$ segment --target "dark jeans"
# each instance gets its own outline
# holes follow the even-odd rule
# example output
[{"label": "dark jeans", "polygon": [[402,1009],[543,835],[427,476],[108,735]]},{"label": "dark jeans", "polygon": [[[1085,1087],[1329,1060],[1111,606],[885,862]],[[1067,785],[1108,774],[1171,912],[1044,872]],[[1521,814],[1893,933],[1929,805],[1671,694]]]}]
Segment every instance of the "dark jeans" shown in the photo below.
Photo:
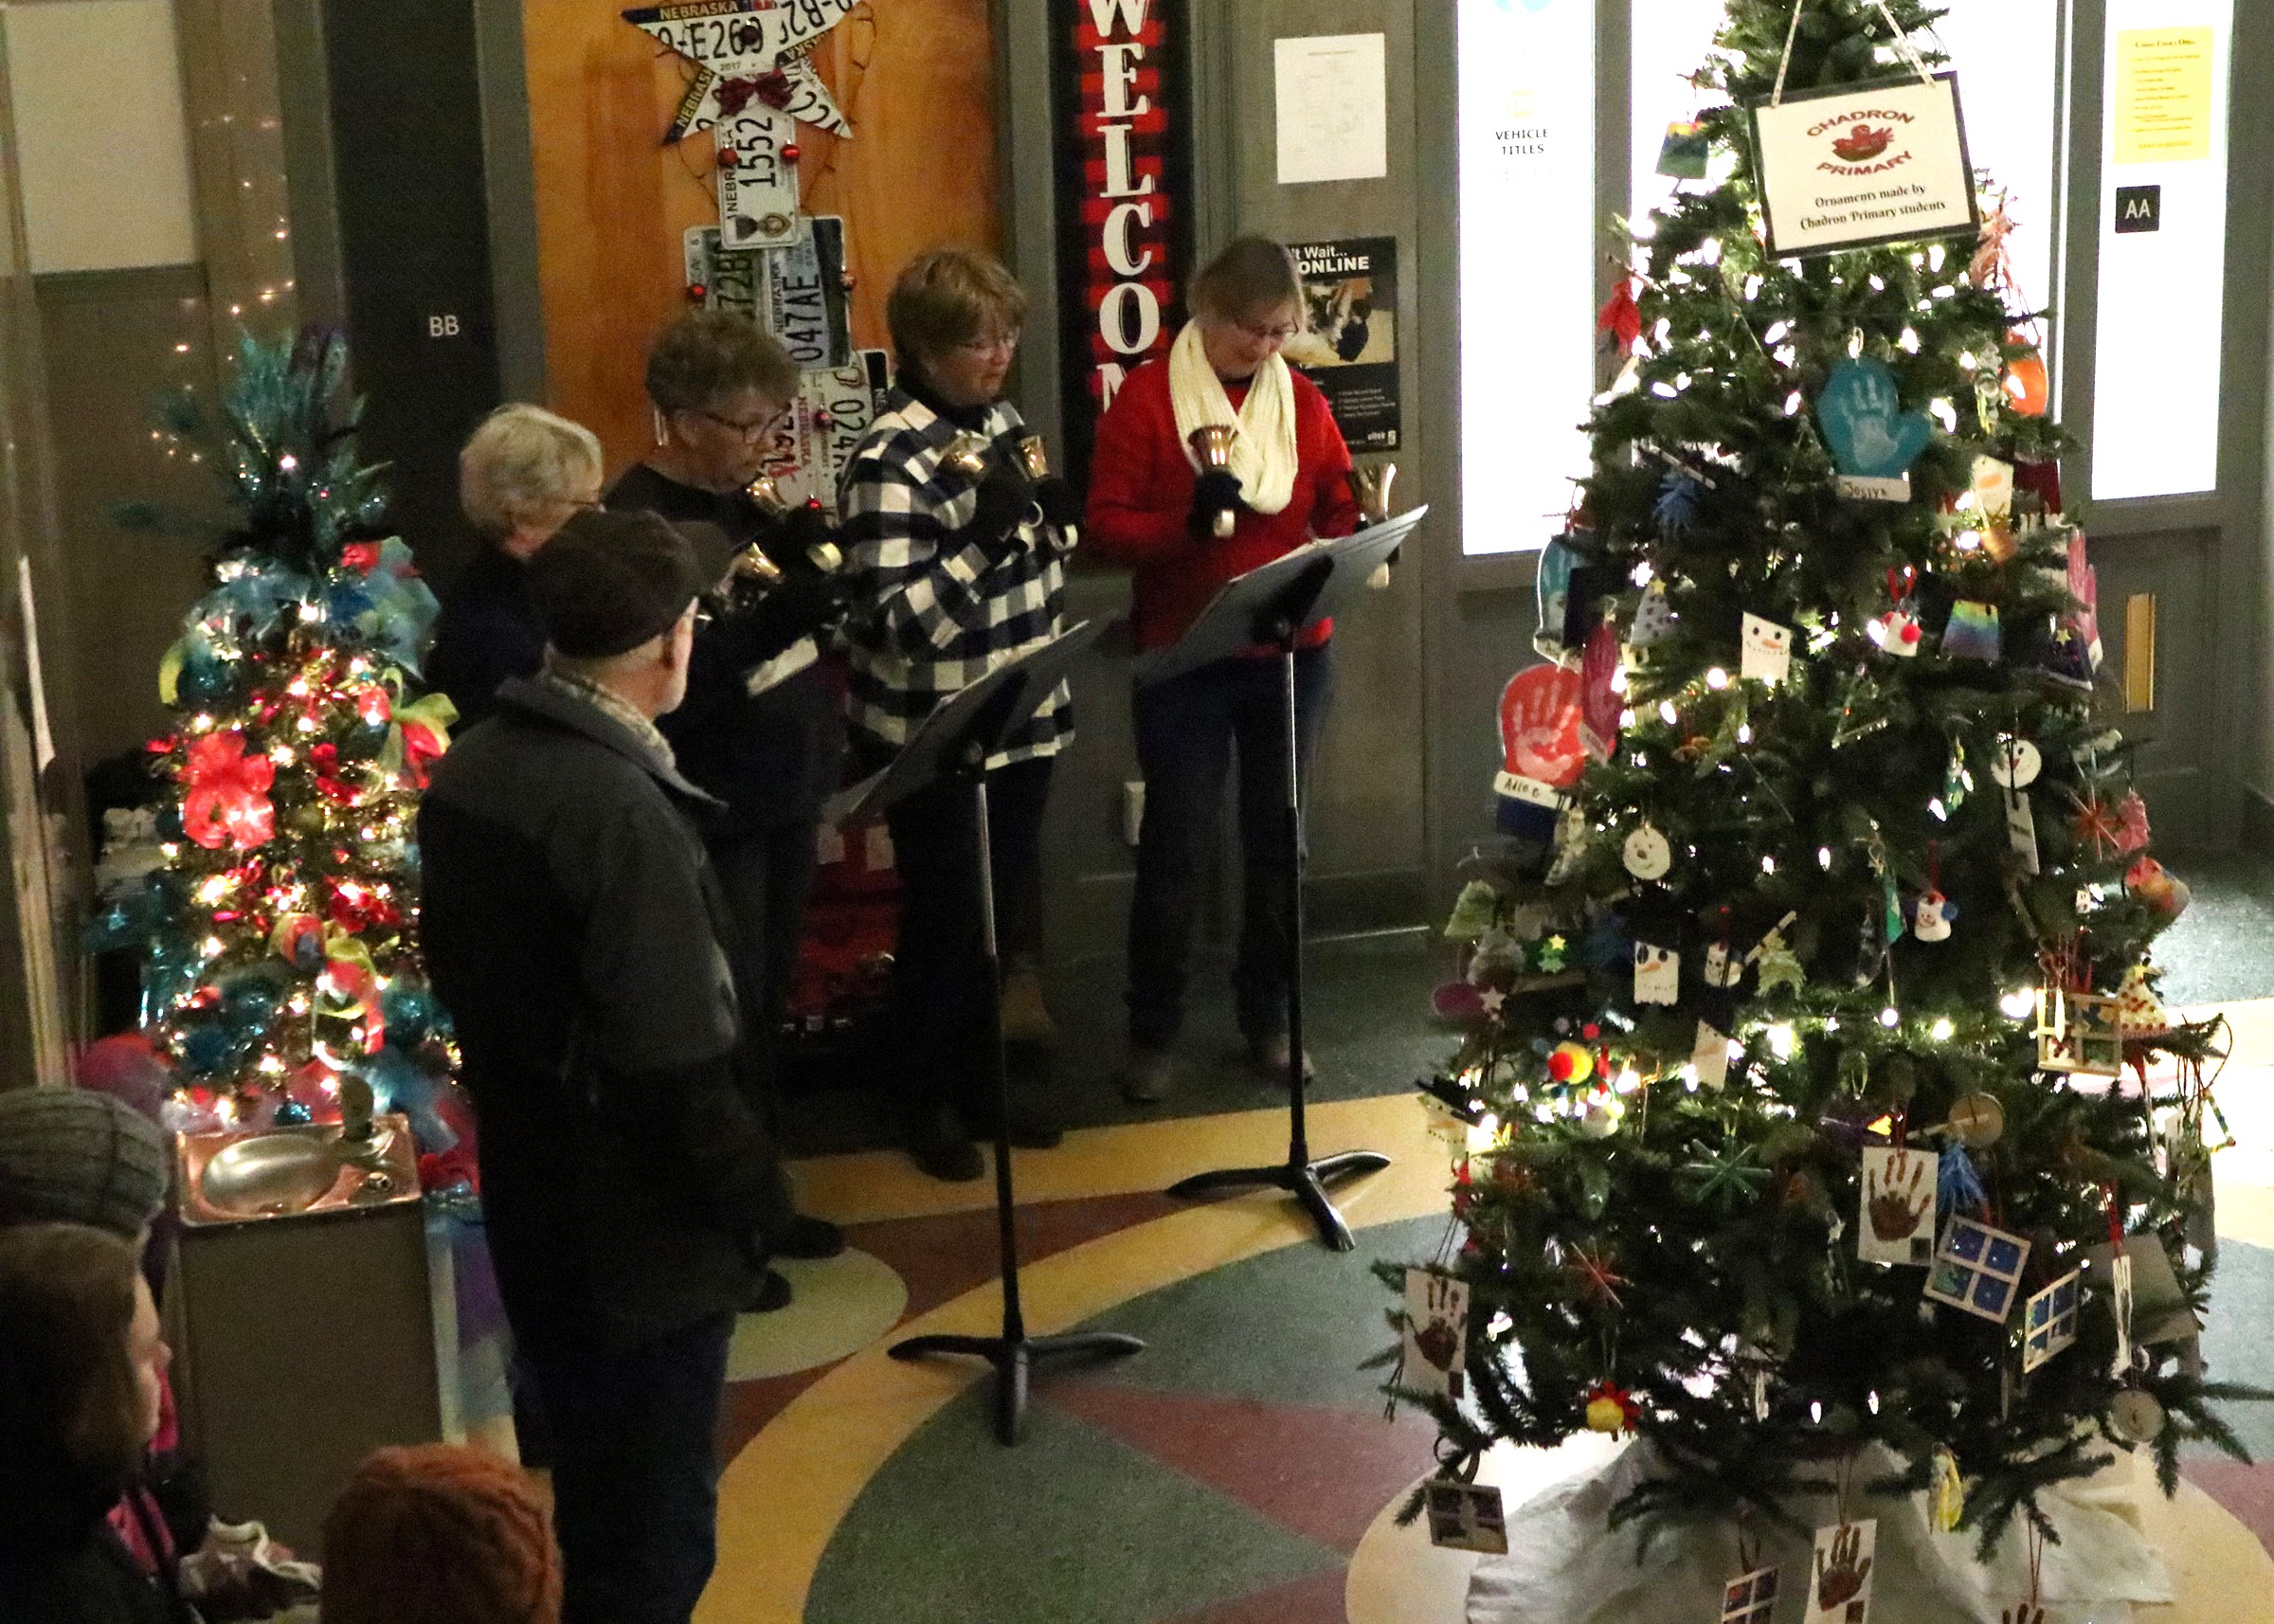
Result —
[{"label": "dark jeans", "polygon": [[[993,1109],[982,1091],[991,1078],[994,1019],[986,988],[973,800],[968,784],[945,779],[887,811],[902,890],[902,910],[894,962],[893,1020],[900,1053],[908,1056],[899,1079],[911,1110],[940,1103]],[[999,954],[1005,965],[1034,961],[1040,950],[1042,898],[1040,837],[1054,759],[1024,759],[986,774]]]},{"label": "dark jeans", "polygon": [[[1243,906],[1234,982],[1240,1025],[1249,1035],[1283,1032],[1293,944],[1286,888],[1284,676],[1278,659],[1230,658],[1138,693],[1134,703],[1136,746],[1146,791],[1129,930],[1130,1038],[1139,1047],[1166,1048],[1179,1035],[1204,872],[1218,838],[1224,785],[1236,748]],[[1299,772],[1308,797],[1308,769],[1332,689],[1333,660],[1330,643],[1295,657]]]},{"label": "dark jeans", "polygon": [[588,1346],[522,1349],[521,1360],[540,1394],[553,1435],[554,1525],[565,1565],[566,1584],[561,1624],[686,1624],[714,1565],[717,1463],[713,1439],[721,1400],[733,1316],[721,1313],[629,1350],[606,1351]]},{"label": "dark jeans", "polygon": [[769,1087],[775,1079],[781,1025],[801,947],[806,905],[816,872],[816,824],[808,819],[716,839],[709,845],[713,866],[734,914],[739,933],[731,947],[742,958],[740,984],[757,989],[759,1006],[746,1021],[746,1036],[760,1059]]}]

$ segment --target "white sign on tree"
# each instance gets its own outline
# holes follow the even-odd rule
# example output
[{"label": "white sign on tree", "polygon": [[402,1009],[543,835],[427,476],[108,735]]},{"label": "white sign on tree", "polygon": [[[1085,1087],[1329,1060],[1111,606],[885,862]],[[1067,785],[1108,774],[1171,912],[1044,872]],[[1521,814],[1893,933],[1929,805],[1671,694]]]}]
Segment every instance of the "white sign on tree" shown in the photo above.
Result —
[{"label": "white sign on tree", "polygon": [[1980,222],[1955,74],[1946,73],[1861,87],[1794,93],[1750,109],[1763,220],[1771,253],[1779,256],[1823,253],[1876,244],[1953,236],[1976,237]]}]

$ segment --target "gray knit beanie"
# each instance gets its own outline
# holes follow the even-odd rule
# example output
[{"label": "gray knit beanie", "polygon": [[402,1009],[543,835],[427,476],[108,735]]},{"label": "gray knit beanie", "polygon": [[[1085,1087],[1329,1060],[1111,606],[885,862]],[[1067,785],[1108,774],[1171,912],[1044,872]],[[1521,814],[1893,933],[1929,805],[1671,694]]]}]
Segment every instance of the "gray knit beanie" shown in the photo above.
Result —
[{"label": "gray knit beanie", "polygon": [[77,1222],[135,1239],[161,1209],[170,1184],[168,1138],[155,1124],[109,1096],[72,1088],[30,1088],[0,1092],[0,1225],[34,1222]]}]

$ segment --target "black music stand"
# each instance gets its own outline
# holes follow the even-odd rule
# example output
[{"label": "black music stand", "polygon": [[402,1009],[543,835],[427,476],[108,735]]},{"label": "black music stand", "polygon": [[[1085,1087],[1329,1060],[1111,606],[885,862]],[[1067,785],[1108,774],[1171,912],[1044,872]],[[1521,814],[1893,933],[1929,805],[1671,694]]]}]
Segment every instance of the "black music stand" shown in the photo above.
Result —
[{"label": "black music stand", "polygon": [[1002,1300],[1000,1336],[925,1335],[900,1342],[888,1349],[893,1358],[909,1362],[939,1353],[984,1358],[996,1369],[996,1430],[1001,1443],[1016,1444],[1024,1416],[1032,1366],[1042,1359],[1076,1355],[1121,1357],[1142,1350],[1143,1341],[1122,1333],[1096,1332],[1028,1337],[1021,1309],[1009,1129],[1008,1071],[1000,1021],[1001,981],[984,765],[1007,733],[1032,717],[1104,628],[1100,623],[1083,622],[966,686],[929,714],[890,767],[856,792],[853,816],[871,817],[937,781],[950,779],[969,785],[975,815],[983,946],[987,985],[988,1051],[995,1099],[995,1179]]},{"label": "black music stand", "polygon": [[1150,686],[1263,643],[1278,649],[1284,673],[1286,883],[1292,953],[1288,987],[1290,1146],[1285,1164],[1198,1174],[1171,1186],[1168,1195],[1187,1199],[1236,1187],[1272,1186],[1291,1193],[1315,1220],[1322,1243],[1338,1252],[1354,1250],[1354,1237],[1325,1189],[1331,1180],[1381,1169],[1390,1159],[1378,1151],[1355,1150],[1311,1159],[1307,1138],[1305,1077],[1302,814],[1296,708],[1296,655],[1300,638],[1309,627],[1348,608],[1364,590],[1368,578],[1398,550],[1428,510],[1424,506],[1341,539],[1313,542],[1225,585],[1182,640],[1137,662],[1136,685]]}]

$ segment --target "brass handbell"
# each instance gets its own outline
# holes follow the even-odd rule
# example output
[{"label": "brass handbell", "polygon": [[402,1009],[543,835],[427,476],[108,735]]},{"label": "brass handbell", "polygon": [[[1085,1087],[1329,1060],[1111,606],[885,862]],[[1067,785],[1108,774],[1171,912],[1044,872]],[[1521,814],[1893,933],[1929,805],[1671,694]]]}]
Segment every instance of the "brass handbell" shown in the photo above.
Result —
[{"label": "brass handbell", "polygon": [[[785,519],[796,505],[782,494],[774,477],[761,473],[745,486],[745,495],[761,513],[778,521]],[[736,557],[735,571],[770,588],[783,578],[783,571],[754,544]],[[833,543],[824,540],[807,549],[807,559],[821,573],[832,573],[842,566],[842,554]]]},{"label": "brass handbell", "polygon": [[[1231,448],[1237,430],[1228,425],[1207,424],[1194,428],[1187,440],[1204,469],[1226,469],[1229,465]],[[1236,514],[1231,509],[1221,509],[1214,516],[1213,533],[1219,538],[1232,536],[1236,524]]]},{"label": "brass handbell", "polygon": [[[1020,463],[1030,481],[1038,483],[1051,476],[1045,442],[1038,436],[1026,436],[1018,442],[1018,452]],[[1078,544],[1078,526],[1069,522],[1060,528],[1065,547],[1070,550]]]},{"label": "brass handbell", "polygon": [[948,442],[941,455],[941,463],[974,480],[984,478],[987,468],[987,455],[992,443],[985,436],[966,431],[958,434]]},{"label": "brass handbell", "polygon": [[1380,524],[1390,516],[1391,488],[1399,471],[1396,462],[1381,462],[1371,466],[1353,467],[1350,476],[1351,492],[1368,524]]}]

